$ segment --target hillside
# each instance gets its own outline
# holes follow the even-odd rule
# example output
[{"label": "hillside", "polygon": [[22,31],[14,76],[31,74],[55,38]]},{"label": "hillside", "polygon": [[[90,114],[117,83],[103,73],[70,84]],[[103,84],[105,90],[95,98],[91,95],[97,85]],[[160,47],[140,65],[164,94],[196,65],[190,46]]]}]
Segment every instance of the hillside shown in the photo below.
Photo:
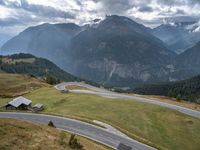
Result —
[{"label": "hillside", "polygon": [[142,83],[149,83],[162,80],[163,81],[169,81],[169,69],[167,65],[176,54],[168,50],[163,42],[151,34],[148,28],[126,17],[113,15],[114,16],[107,16],[105,20],[100,21],[94,25],[91,25],[80,27],[74,24],[45,24],[34,27],[30,27],[12,39],[2,46],[1,51],[5,54],[19,52],[25,52],[33,54],[37,56],[44,57],[52,61],[66,71],[79,77],[91,80],[103,84],[117,86],[135,86]]},{"label": "hillside", "polygon": [[45,78],[46,76],[50,76],[54,77],[59,80],[64,81],[78,81],[82,80],[64,71],[48,60],[47,59],[39,58],[29,54],[25,54],[21,53],[22,54],[17,54],[6,56],[0,56],[0,68],[1,72],[11,73],[24,74],[30,75],[42,78]]},{"label": "hillside", "polygon": [[[11,39],[11,36],[9,35],[0,33],[0,47],[4,44],[10,39]],[[1,51],[0,53],[1,55]]]},{"label": "hillside", "polygon": [[[0,149],[3,150],[48,150],[71,150],[73,149],[68,146],[69,137],[70,139],[70,134],[68,133],[62,132],[56,129],[46,126],[48,125],[43,125],[35,124],[23,121],[19,121],[10,119],[0,119]],[[99,145],[94,142],[93,142],[81,137],[78,137],[78,141],[84,146],[84,150],[109,150],[103,146]]]},{"label": "hillside", "polygon": [[181,99],[185,99],[184,100],[193,102],[200,103],[200,76],[197,76],[190,79],[179,81],[166,83],[154,84],[150,85],[146,85],[140,88],[136,88],[135,87],[134,92],[138,94],[151,95],[158,95],[175,97],[175,98],[180,94]]},{"label": "hillside", "polygon": [[170,66],[172,70],[170,74],[171,81],[184,80],[190,78],[191,78],[200,74],[200,42],[199,42],[193,47],[188,49],[182,53],[176,56],[173,60],[169,66]]},{"label": "hillside", "polygon": [[13,97],[21,95],[37,89],[45,86],[49,86],[48,84],[44,83],[44,81],[36,79],[36,78],[25,75],[10,74],[4,73],[0,73],[0,97]]},{"label": "hillside", "polygon": [[199,72],[200,72],[200,58],[199,60],[200,56],[200,42],[198,42],[195,46],[187,50],[186,51],[179,55],[175,58],[175,64],[178,68],[183,69],[193,70]]},{"label": "hillside", "polygon": [[18,53],[30,53],[36,56],[42,57],[52,61],[57,65],[62,68],[68,64],[62,63],[67,60],[67,59],[66,55],[63,55],[65,50],[68,46],[70,39],[80,32],[83,29],[77,25],[72,23],[64,24],[50,24],[46,23],[41,25],[33,27],[30,27],[25,30],[18,35],[11,39],[7,42],[1,47],[1,53],[5,55],[9,54]]}]

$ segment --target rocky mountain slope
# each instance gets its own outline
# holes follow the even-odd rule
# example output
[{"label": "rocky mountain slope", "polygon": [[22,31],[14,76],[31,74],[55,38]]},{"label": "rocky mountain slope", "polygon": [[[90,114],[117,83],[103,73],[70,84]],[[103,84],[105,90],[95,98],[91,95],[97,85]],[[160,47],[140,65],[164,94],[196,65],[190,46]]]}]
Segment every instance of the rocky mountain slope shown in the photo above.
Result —
[{"label": "rocky mountain slope", "polygon": [[70,46],[71,52],[66,54],[70,54],[72,63],[67,70],[82,77],[87,79],[91,79],[99,82],[103,84],[108,84],[118,86],[124,86],[132,84],[137,84],[145,82],[153,82],[153,80],[169,80],[166,76],[166,64],[168,64],[175,54],[167,49],[163,43],[158,39],[149,33],[148,29],[142,25],[135,22],[125,17],[115,16],[108,16],[107,18],[99,23],[98,26],[88,28],[88,29],[82,32],[72,39]]}]

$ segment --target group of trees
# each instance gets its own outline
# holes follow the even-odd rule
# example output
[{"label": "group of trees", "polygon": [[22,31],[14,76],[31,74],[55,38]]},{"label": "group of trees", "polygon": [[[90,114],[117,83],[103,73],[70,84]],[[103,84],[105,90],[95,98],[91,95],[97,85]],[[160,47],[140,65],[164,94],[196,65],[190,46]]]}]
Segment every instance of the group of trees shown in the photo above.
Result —
[{"label": "group of trees", "polygon": [[36,58],[36,57],[30,54],[20,53],[18,54],[14,54],[6,56],[7,58],[16,59],[21,59],[32,58]]},{"label": "group of trees", "polygon": [[45,79],[47,83],[52,85],[60,83],[60,80],[49,74],[47,74],[46,79]]},{"label": "group of trees", "polygon": [[149,95],[160,95],[172,97],[176,98],[178,100],[182,99],[188,101],[199,103],[200,103],[200,76],[197,76],[190,79],[180,81],[164,83],[147,85],[144,86],[139,88],[135,88],[135,89],[130,92],[132,92],[140,94]]},{"label": "group of trees", "polygon": [[170,89],[167,96],[171,97],[172,99],[172,97],[176,98],[177,101],[180,101],[181,99],[181,94],[178,94],[176,97],[175,95],[173,91],[173,90]]}]

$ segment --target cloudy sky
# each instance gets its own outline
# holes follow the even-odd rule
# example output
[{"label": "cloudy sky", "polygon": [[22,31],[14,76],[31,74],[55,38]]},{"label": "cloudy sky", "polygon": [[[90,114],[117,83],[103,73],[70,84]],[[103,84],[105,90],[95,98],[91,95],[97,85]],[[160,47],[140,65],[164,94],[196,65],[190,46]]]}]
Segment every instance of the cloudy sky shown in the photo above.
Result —
[{"label": "cloudy sky", "polygon": [[47,22],[51,23],[66,22],[73,22],[81,25],[87,23],[96,18],[103,18],[107,15],[111,15],[114,14],[126,16],[131,18],[134,20],[144,24],[147,26],[153,27],[158,25],[167,20],[170,21],[176,20],[177,21],[181,21],[200,20],[200,0],[0,0],[0,33],[4,33],[14,35],[26,28],[26,27],[36,25]]}]

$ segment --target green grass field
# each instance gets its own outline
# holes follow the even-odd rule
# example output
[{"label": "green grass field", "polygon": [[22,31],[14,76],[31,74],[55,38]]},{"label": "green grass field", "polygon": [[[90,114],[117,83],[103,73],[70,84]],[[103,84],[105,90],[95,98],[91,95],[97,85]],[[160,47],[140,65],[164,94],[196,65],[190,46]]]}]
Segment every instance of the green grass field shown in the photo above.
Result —
[{"label": "green grass field", "polygon": [[[46,125],[35,124],[27,122],[14,120],[10,119],[0,119],[0,150],[72,150],[68,145],[69,137],[70,139],[70,134],[66,133],[67,132],[62,132],[54,128],[49,127]],[[107,150],[109,149],[105,147],[96,143],[81,137],[77,136],[79,142],[84,146],[84,150]]]},{"label": "green grass field", "polygon": [[66,89],[71,90],[77,90],[75,89],[82,90],[91,90],[87,88],[86,87],[73,85],[69,85],[65,87]]},{"label": "green grass field", "polygon": [[20,62],[29,63],[33,63],[35,60],[35,58],[28,58],[24,59],[15,59],[13,60],[13,64],[20,63]]},{"label": "green grass field", "polygon": [[[157,106],[139,102],[130,100],[122,100],[110,99],[97,96],[93,95],[81,94],[72,94],[74,93],[64,94],[59,92],[52,87],[45,87],[34,91],[24,96],[30,99],[35,103],[40,102],[45,104],[46,108],[43,113],[48,113],[53,114],[73,117],[78,118],[85,119],[89,121],[94,119],[102,121],[114,126],[126,133],[130,136],[136,139],[154,146],[161,149],[186,150],[198,150],[200,143],[200,120],[180,113],[175,111]],[[5,98],[4,102],[8,100]]]},{"label": "green grass field", "polygon": [[30,58],[16,59],[11,59],[7,57],[2,58],[4,59],[0,58],[0,62],[1,61],[4,63],[10,64],[14,64],[22,62],[27,63],[33,63],[35,60],[35,58]]}]

